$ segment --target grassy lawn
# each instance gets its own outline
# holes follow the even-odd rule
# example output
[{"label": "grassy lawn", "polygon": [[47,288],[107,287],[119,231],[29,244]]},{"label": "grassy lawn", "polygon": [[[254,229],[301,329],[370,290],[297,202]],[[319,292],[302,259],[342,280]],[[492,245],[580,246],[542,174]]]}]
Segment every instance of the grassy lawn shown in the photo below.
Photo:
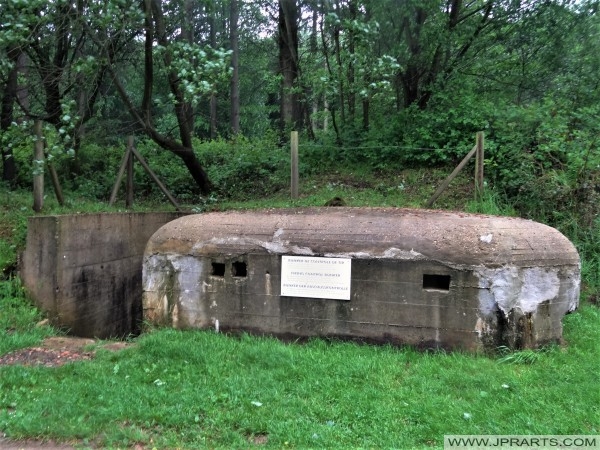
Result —
[{"label": "grassy lawn", "polygon": [[[77,442],[84,447],[125,448],[138,444],[151,448],[413,448],[442,447],[444,434],[600,434],[600,309],[588,304],[565,318],[566,346],[548,348],[540,352],[526,351],[496,358],[455,353],[420,353],[408,348],[381,347],[315,340],[302,344],[244,335],[235,337],[206,331],[151,330],[135,340],[135,345],[116,353],[101,349],[92,361],[82,361],[55,368],[12,366],[0,366],[0,430],[11,438],[35,437]],[[25,325],[8,328],[3,314],[2,352],[38,340],[47,330]],[[7,345],[15,334],[22,337]],[[3,312],[8,300],[2,299]]]},{"label": "grassy lawn", "polygon": [[[563,320],[566,345],[492,356],[437,352],[421,353],[412,349],[318,340],[301,343],[284,343],[271,338],[217,334],[213,331],[150,330],[132,341],[133,345],[118,352],[99,349],[94,360],[71,363],[60,367],[0,366],[0,434],[12,439],[34,438],[68,442],[83,448],[264,448],[443,448],[443,434],[600,434],[600,308],[587,302]],[[39,343],[44,337],[57,333],[51,327],[35,325],[42,317],[29,303],[16,278],[0,281],[0,355]],[[349,204],[415,206],[418,202],[408,196],[401,179],[398,184],[372,185],[370,194],[354,189],[349,183],[339,182],[309,187],[300,201],[290,203],[283,194],[279,198],[256,202],[251,206],[279,206],[321,204],[324,200],[339,195]],[[218,207],[243,207],[242,202]],[[24,222],[18,214],[10,220]]]}]

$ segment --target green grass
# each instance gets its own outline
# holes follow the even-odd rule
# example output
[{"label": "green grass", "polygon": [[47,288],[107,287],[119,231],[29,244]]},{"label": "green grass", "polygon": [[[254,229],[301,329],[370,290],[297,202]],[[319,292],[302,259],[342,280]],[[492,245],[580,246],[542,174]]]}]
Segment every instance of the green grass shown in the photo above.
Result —
[{"label": "green grass", "polygon": [[0,281],[0,356],[13,350],[36,344],[42,339],[55,331],[46,326],[38,326],[37,323],[43,318],[42,314],[29,303],[26,298],[25,293],[18,279],[14,279]]},{"label": "green grass", "polygon": [[[402,207],[421,208],[447,175],[446,171],[438,169],[431,169],[427,171],[409,170],[394,172],[370,172],[362,169],[353,171],[343,171],[300,179],[299,198],[295,200],[290,200],[290,193],[288,189],[274,193],[270,196],[241,201],[217,199],[202,205],[201,210],[222,209],[322,206],[334,197],[342,198],[347,206]],[[460,174],[433,206],[435,208],[464,210],[472,201],[473,196],[472,181],[468,175]]]},{"label": "green grass", "polygon": [[[55,368],[12,366],[0,366],[0,432],[13,439],[37,438],[71,442],[84,448],[133,448],[137,443],[147,448],[403,448],[442,448],[444,434],[600,434],[600,309],[584,302],[580,309],[564,318],[564,335],[568,345],[504,354],[495,357],[442,352],[420,353],[412,349],[312,340],[305,344],[285,343],[269,338],[224,335],[206,331],[150,330],[134,340],[135,345],[117,353],[99,349],[96,358]],[[421,206],[447,174],[416,172],[376,174],[347,172],[302,182],[300,199],[291,201],[288,192],[274,193],[272,197],[244,202],[205,200],[189,207],[203,210],[260,207],[316,206],[336,196],[344,199],[349,206]],[[0,280],[0,354],[38,343],[55,330],[35,325],[43,316],[31,306],[16,278]],[[0,240],[0,253],[9,265],[24,242],[24,225],[30,212],[27,194],[5,195],[2,199],[0,223],[5,231]],[[434,207],[465,209],[473,212],[511,215],[515,212],[491,191],[480,202],[472,202],[471,180],[459,177]],[[591,235],[583,243],[586,293],[597,292],[597,236]],[[84,201],[77,203],[77,213],[104,210],[102,205]],[[73,207],[59,208],[49,200],[48,212],[73,212]]]},{"label": "green grass", "polygon": [[600,398],[598,366],[600,359],[600,310],[588,305],[565,319],[566,347],[553,347],[537,353],[535,359],[511,360],[454,353],[419,353],[411,349],[314,340],[306,344],[286,344],[270,338],[228,336],[205,331],[154,330],[137,338],[135,346],[118,353],[100,350],[95,360],[75,363],[58,368],[0,367],[0,429],[12,438],[40,437],[98,445],[104,448],[126,448],[137,443],[164,448],[251,448],[255,440],[267,440],[261,446],[269,448],[441,448],[444,434],[600,434]]},{"label": "green grass", "polygon": [[472,213],[476,213],[492,215],[509,216],[517,216],[517,212],[510,205],[503,201],[497,193],[488,189],[477,199],[472,199],[467,202],[465,208],[466,211]]}]

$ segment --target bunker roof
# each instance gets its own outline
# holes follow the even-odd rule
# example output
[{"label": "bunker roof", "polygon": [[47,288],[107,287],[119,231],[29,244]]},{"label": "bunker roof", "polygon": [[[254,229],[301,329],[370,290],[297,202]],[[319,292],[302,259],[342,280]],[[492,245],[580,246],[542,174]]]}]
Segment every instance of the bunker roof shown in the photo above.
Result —
[{"label": "bunker roof", "polygon": [[257,252],[293,255],[410,260],[432,260],[455,266],[502,266],[507,264],[525,267],[579,264],[579,256],[573,244],[556,229],[530,220],[446,211],[394,208],[324,207],[316,208],[271,209],[203,213],[181,217],[160,228],[149,241],[145,254],[166,253],[196,255],[238,254]]}]

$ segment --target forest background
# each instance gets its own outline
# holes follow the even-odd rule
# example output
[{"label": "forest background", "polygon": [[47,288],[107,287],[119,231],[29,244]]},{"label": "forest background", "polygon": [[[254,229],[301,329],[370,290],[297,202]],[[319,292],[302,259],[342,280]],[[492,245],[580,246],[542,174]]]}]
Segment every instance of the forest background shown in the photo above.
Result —
[{"label": "forest background", "polygon": [[[221,200],[249,200],[289,189],[289,131],[300,131],[300,176],[311,177],[343,172],[381,177],[409,169],[452,168],[471,148],[478,130],[485,133],[487,191],[518,214],[556,226],[579,244],[580,252],[596,254],[600,231],[600,160],[598,141],[600,102],[600,31],[599,2],[590,0],[521,1],[517,0],[280,0],[276,2],[257,0],[85,1],[7,0],[0,3],[0,147],[2,154],[2,179],[7,190],[30,189],[33,175],[52,165],[68,198],[108,200],[129,135],[162,181],[180,201],[198,210]],[[162,194],[140,168],[136,169],[136,195],[149,199],[163,199]],[[44,122],[45,164],[32,160],[34,120]],[[588,271],[598,283],[598,264]]]},{"label": "forest background", "polygon": [[[451,187],[458,195],[448,194],[433,206],[522,216],[555,226],[574,242],[582,259],[582,306],[564,319],[566,345],[485,357],[454,353],[420,353],[407,348],[357,346],[316,340],[300,347],[262,338],[229,339],[224,334],[159,330],[143,334],[120,354],[99,350],[93,360],[56,367],[0,366],[0,437],[53,439],[83,448],[244,448],[248,447],[333,448],[442,448],[444,434],[599,434],[598,394],[600,259],[600,23],[599,0],[127,0],[1,0],[0,5],[0,141],[2,176],[0,191],[0,355],[35,345],[59,331],[38,324],[43,316],[32,307],[15,275],[31,209],[33,177],[55,169],[64,194],[64,206],[58,208],[48,176],[44,213],[73,213],[124,209],[107,206],[129,135],[149,165],[186,210],[319,205],[338,195],[350,206],[422,206],[435,188],[474,145],[477,131],[485,134],[485,193],[475,203],[469,166]],[[135,210],[170,208],[162,193],[139,165],[134,165]],[[290,200],[289,135],[292,130],[300,132],[300,199]],[[44,162],[34,161],[34,122],[43,123]]]}]

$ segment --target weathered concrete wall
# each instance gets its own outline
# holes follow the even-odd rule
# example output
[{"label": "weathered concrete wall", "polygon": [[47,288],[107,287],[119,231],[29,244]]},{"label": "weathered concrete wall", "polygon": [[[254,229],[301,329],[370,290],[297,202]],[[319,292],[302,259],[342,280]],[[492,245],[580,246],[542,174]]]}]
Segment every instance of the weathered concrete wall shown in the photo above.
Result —
[{"label": "weathered concrete wall", "polygon": [[117,213],[113,214],[91,214],[29,217],[26,249],[22,258],[21,277],[27,290],[39,307],[47,313],[54,325],[65,328],[73,335],[99,338],[120,337],[139,332],[142,318],[142,256],[149,237],[164,224],[181,216],[177,213]]},{"label": "weathered concrete wall", "polygon": [[[438,348],[459,348],[475,351],[504,345],[514,348],[533,347],[560,339],[562,335],[562,317],[578,306],[580,274],[579,257],[573,245],[554,228],[526,220],[435,211],[371,208],[316,208],[306,209],[213,213],[183,217],[162,227],[149,241],[143,262],[144,316],[146,320],[181,328],[219,328],[287,336],[333,336]],[[351,300],[281,296],[282,255],[298,255],[318,257],[351,258]]]}]

